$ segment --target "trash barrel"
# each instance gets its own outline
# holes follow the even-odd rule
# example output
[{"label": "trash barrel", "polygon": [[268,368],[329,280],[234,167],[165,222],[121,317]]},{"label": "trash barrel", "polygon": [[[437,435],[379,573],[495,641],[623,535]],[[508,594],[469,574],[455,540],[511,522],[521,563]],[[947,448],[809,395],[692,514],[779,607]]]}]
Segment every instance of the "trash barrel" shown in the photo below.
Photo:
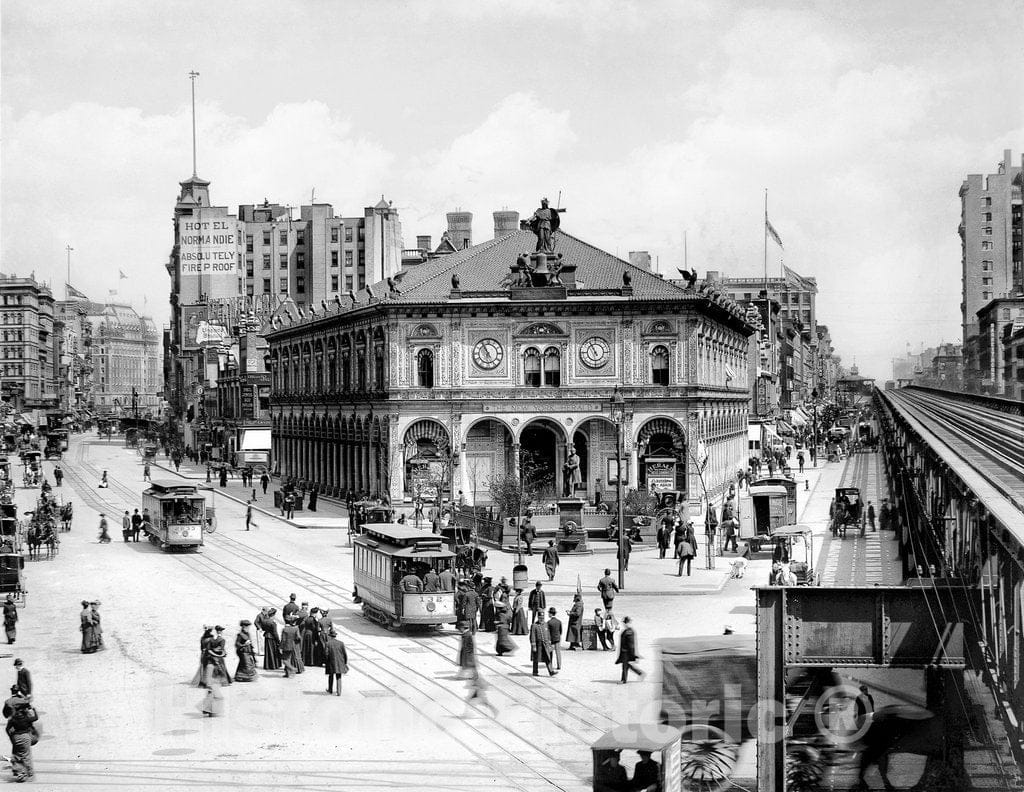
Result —
[{"label": "trash barrel", "polygon": [[280,490],[274,490],[273,494],[274,502],[274,508],[280,509],[282,505],[283,499],[282,494]]},{"label": "trash barrel", "polygon": [[528,567],[524,564],[518,564],[513,567],[513,590],[518,589],[525,591],[529,588],[528,574]]}]

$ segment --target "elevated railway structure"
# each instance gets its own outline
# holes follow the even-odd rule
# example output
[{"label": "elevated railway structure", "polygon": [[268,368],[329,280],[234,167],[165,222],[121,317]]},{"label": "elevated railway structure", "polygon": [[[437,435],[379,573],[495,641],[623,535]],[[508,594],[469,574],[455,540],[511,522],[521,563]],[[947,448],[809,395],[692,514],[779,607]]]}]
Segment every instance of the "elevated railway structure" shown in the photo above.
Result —
[{"label": "elevated railway structure", "polygon": [[[935,613],[953,614],[965,627],[967,667],[976,671],[993,694],[993,711],[1000,716],[1007,744],[1019,765],[1024,762],[1024,404],[1008,400],[920,387],[910,387],[875,393],[874,400],[881,427],[884,461],[891,497],[897,509],[899,551],[907,584],[919,587]],[[953,596],[956,590],[967,592],[965,597]]]}]

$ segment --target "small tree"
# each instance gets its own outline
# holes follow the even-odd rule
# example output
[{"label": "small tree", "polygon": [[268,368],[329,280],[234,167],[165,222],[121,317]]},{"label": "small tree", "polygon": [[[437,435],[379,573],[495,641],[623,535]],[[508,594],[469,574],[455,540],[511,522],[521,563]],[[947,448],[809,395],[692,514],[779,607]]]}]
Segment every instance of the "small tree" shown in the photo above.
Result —
[{"label": "small tree", "polygon": [[624,497],[624,510],[625,514],[637,516],[649,516],[654,515],[657,511],[657,498],[645,490],[639,490],[635,488],[631,488]]},{"label": "small tree", "polygon": [[508,474],[501,476],[493,476],[488,479],[488,490],[493,502],[499,509],[503,517],[521,516],[536,499],[539,493],[543,477],[543,469],[531,452],[521,452],[519,476]]}]

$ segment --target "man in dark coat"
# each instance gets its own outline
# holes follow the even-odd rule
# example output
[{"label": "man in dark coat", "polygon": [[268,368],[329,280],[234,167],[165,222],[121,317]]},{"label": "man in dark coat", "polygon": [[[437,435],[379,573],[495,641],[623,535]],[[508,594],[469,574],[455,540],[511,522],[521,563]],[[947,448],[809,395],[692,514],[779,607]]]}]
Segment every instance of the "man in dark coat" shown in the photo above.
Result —
[{"label": "man in dark coat", "polygon": [[129,541],[131,532],[132,524],[131,518],[129,513],[126,509],[122,521],[122,529],[123,541],[127,544]]},{"label": "man in dark coat", "polygon": [[622,561],[622,567],[624,571],[628,571],[630,554],[632,549],[632,543],[629,536],[623,536],[622,539],[621,544],[616,551],[616,558]]},{"label": "man in dark coat", "polygon": [[8,644],[14,644],[16,637],[16,626],[18,619],[17,606],[13,599],[12,595],[8,594],[3,604],[3,610],[5,630]]},{"label": "man in dark coat", "polygon": [[297,595],[293,593],[289,597],[289,602],[282,608],[282,616],[285,620],[287,622],[289,618],[299,610],[299,607],[296,603]]},{"label": "man in dark coat", "polygon": [[876,521],[876,515],[874,505],[869,500],[867,511],[867,520],[873,532],[877,532]]},{"label": "man in dark coat", "polygon": [[31,699],[33,691],[32,678],[28,669],[24,667],[22,659],[15,659],[14,666],[16,669],[16,685],[21,695],[27,699]]},{"label": "man in dark coat", "polygon": [[[329,632],[329,636],[324,649],[325,665],[325,671],[328,683],[327,691],[330,695],[333,691],[337,697],[341,695],[342,675],[348,672],[347,657],[347,651],[342,641],[338,639],[336,631],[332,628]],[[335,681],[337,685],[337,692],[333,690]]]},{"label": "man in dark coat", "polygon": [[542,583],[538,581],[534,591],[531,591],[528,600],[528,607],[531,612],[531,627],[537,619],[539,615],[542,615],[546,607],[546,597],[545,593],[542,589]]},{"label": "man in dark coat", "polygon": [[539,663],[543,662],[551,676],[557,675],[557,671],[552,666],[552,651],[551,638],[548,626],[545,622],[543,609],[537,615],[537,619],[531,627],[530,634],[531,653],[533,666],[533,675],[539,675],[538,669]]},{"label": "man in dark coat", "polygon": [[536,536],[536,531],[529,517],[526,517],[521,529],[522,538],[526,548],[526,554],[532,556],[532,544]]},{"label": "man in dark coat", "polygon": [[558,552],[554,545],[554,540],[549,540],[549,544],[544,550],[542,554],[542,559],[549,581],[553,580],[560,561]]},{"label": "man in dark coat", "polygon": [[553,652],[552,652],[557,670],[561,670],[561,663],[562,655],[561,651],[562,629],[562,624],[556,616],[557,612],[556,608],[552,607],[548,610],[549,616],[547,623]]},{"label": "man in dark coat", "polygon": [[639,658],[636,652],[636,636],[632,626],[630,616],[625,616],[622,621],[624,629],[620,637],[620,646],[616,664],[622,665],[621,683],[625,684],[628,680],[628,672],[631,670],[639,676],[643,678],[644,672],[632,663]]},{"label": "man in dark coat", "polygon": [[[618,586],[611,576],[611,570],[607,567],[604,571],[604,575],[598,583],[597,588],[601,595],[604,607],[610,610],[613,606],[614,599],[619,590]],[[663,552],[661,557],[665,557]]]}]

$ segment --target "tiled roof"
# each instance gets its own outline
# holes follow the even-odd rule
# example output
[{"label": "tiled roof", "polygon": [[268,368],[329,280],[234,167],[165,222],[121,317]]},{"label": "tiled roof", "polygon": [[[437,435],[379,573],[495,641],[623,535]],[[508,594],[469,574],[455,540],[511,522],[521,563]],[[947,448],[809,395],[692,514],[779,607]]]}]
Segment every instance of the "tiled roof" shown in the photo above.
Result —
[{"label": "tiled roof", "polygon": [[[400,284],[401,293],[389,298],[402,302],[436,301],[448,298],[452,289],[452,274],[458,274],[461,293],[500,291],[507,288],[511,267],[522,253],[534,251],[537,237],[529,230],[519,230],[498,238],[420,264],[407,270]],[[578,289],[591,290],[620,289],[623,285],[623,272],[630,273],[634,299],[677,299],[694,296],[679,285],[663,279],[645,270],[563,232],[556,234],[556,252],[563,254],[563,263],[576,265],[575,281]],[[375,284],[373,290],[378,295],[387,294],[387,285]]]}]

